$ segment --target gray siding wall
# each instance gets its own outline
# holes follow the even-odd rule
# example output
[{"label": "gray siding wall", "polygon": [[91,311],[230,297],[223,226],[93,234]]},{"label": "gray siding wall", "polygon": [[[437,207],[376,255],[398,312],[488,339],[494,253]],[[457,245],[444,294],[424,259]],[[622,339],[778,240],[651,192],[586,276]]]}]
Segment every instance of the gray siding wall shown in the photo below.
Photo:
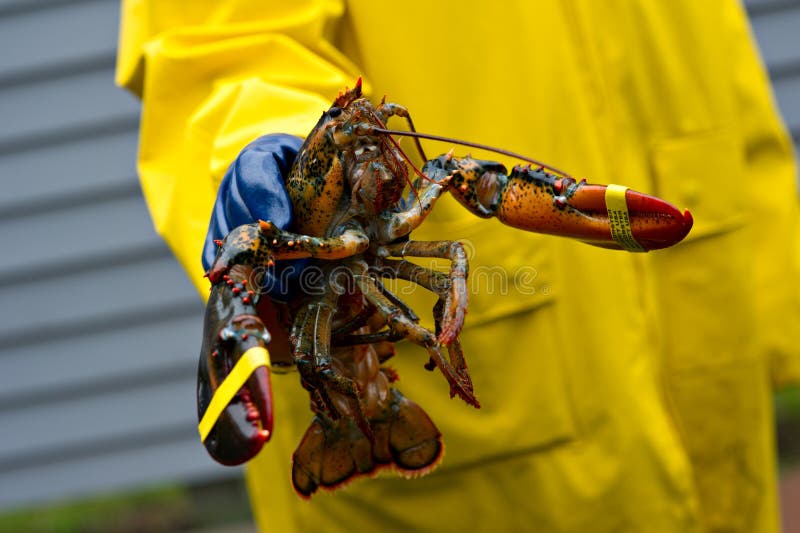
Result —
[{"label": "gray siding wall", "polygon": [[135,168],[139,103],[113,84],[119,10],[117,1],[30,1],[0,3],[0,138],[0,242],[4,242],[0,271],[0,507],[169,480],[199,480],[239,473],[213,464],[199,444],[195,424],[194,383],[202,317],[202,303],[165,246],[154,233],[138,184]]},{"label": "gray siding wall", "polygon": [[748,0],[746,4],[750,15],[752,27],[771,77],[776,98],[787,127],[790,131],[794,140],[796,154],[800,135],[800,0]]},{"label": "gray siding wall", "polygon": [[[236,475],[239,471],[216,466],[199,445],[195,424],[194,379],[202,316],[201,302],[164,245],[154,233],[134,174],[139,103],[112,84],[119,9],[114,0],[0,0],[0,139],[0,240],[3,252],[0,261],[0,508],[172,480],[193,481]],[[800,1],[749,0],[748,7],[774,82],[776,94],[796,143],[800,135]]]}]

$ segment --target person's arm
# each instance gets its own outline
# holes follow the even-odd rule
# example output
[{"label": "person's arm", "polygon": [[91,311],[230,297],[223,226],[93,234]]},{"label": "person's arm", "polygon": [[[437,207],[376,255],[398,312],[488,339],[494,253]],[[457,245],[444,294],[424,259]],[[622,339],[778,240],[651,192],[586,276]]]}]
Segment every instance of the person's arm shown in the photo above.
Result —
[{"label": "person's arm", "polygon": [[214,202],[223,175],[242,148],[265,133],[278,132],[304,137],[341,88],[353,84],[359,75],[354,66],[331,45],[326,36],[343,12],[342,2],[318,0],[292,2],[240,0],[191,2],[124,0],[116,81],[143,99],[138,168],[143,190],[157,232],[164,237],[204,298],[208,294],[200,258]]}]

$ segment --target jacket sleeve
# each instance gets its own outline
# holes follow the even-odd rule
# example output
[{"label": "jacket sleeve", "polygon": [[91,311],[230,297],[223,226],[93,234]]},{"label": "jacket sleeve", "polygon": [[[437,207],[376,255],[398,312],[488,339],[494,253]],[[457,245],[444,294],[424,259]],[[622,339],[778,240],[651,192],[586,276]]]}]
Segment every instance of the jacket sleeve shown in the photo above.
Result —
[{"label": "jacket sleeve", "polygon": [[732,41],[739,45],[733,76],[738,98],[739,113],[738,120],[744,139],[743,153],[746,176],[749,187],[753,221],[754,257],[754,276],[758,339],[760,351],[768,357],[771,363],[773,380],[777,387],[800,383],[800,351],[790,332],[800,320],[800,211],[798,207],[797,172],[792,143],[777,110],[767,74],[764,69],[756,47],[747,45],[753,40],[743,11],[736,11],[742,16],[738,21],[739,39]]},{"label": "jacket sleeve", "polygon": [[314,125],[321,109],[326,109],[339,90],[357,79],[357,69],[329,43],[328,36],[343,12],[342,2],[333,0],[309,0],[301,2],[199,1],[189,10],[182,3],[138,0],[123,1],[117,73],[117,82],[139,96],[145,103],[141,118],[138,169],[143,190],[157,232],[166,240],[201,294],[205,295],[200,257],[218,187],[227,167],[245,145],[265,132],[279,132],[303,137]]}]

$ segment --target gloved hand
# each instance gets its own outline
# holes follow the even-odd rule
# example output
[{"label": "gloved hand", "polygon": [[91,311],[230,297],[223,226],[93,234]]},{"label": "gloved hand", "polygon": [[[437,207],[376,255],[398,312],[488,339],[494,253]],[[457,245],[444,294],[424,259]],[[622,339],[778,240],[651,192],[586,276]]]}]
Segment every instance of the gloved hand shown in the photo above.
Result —
[{"label": "gloved hand", "polygon": [[[246,146],[230,166],[220,185],[209,225],[202,256],[203,267],[208,270],[213,262],[218,248],[214,241],[223,239],[233,229],[241,225],[256,222],[260,220],[270,221],[281,229],[287,229],[293,219],[292,206],[284,185],[284,177],[289,171],[303,140],[297,137],[285,134],[270,134],[257,139]],[[278,261],[275,268],[268,271],[263,281],[268,295],[274,299],[285,301],[288,295],[289,283],[276,283],[279,279],[284,281],[296,278],[306,260]]]}]

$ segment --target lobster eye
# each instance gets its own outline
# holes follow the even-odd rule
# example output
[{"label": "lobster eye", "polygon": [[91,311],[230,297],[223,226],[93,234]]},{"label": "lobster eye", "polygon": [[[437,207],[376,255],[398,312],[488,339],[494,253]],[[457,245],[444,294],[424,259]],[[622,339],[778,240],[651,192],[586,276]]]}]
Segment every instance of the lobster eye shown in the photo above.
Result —
[{"label": "lobster eye", "polygon": [[331,118],[335,118],[342,114],[342,110],[340,107],[334,106],[328,110],[328,116]]}]

